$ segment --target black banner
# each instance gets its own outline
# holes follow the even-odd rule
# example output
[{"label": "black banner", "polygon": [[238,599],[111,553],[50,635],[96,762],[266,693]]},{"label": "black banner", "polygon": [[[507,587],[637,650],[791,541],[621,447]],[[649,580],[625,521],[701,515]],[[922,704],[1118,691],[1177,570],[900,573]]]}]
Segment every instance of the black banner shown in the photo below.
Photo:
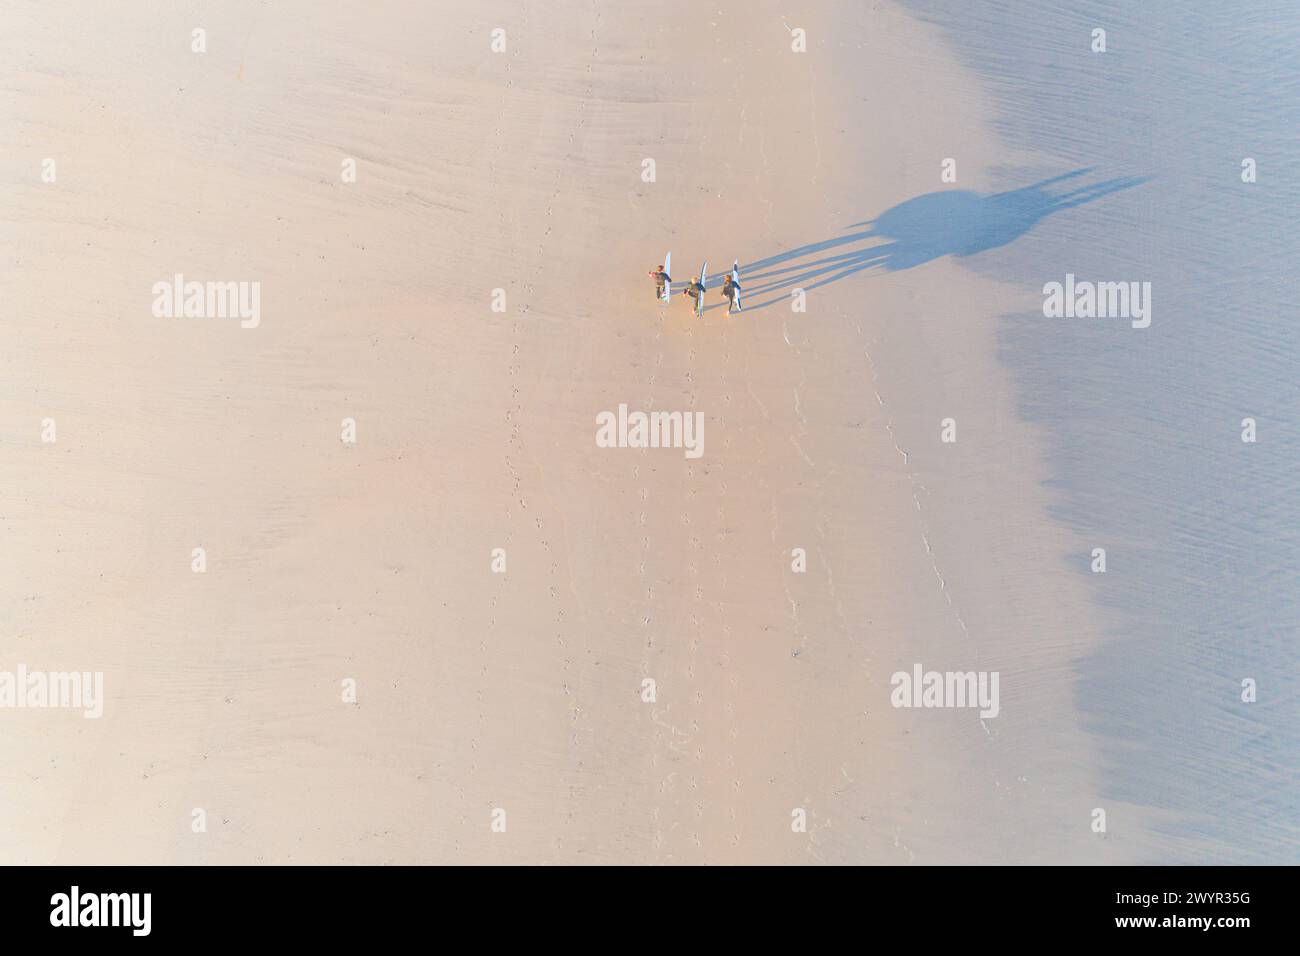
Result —
[{"label": "black banner", "polygon": [[[166,942],[235,943],[248,941],[397,942],[434,929],[462,933],[474,925],[489,927],[494,937],[503,929],[567,926],[578,937],[622,913],[631,931],[650,929],[679,909],[650,903],[655,897],[709,905],[682,920],[707,922],[742,938],[815,922],[827,931],[848,915],[863,932],[896,932],[910,926],[923,946],[950,939],[988,942],[1029,932],[1062,939],[1108,937],[1157,944],[1205,938],[1223,944],[1270,937],[1285,929],[1294,873],[1284,868],[864,868],[855,873],[692,872],[622,872],[597,879],[585,868],[561,874],[479,868],[185,868],[7,868],[0,911],[8,940],[74,938],[77,944]],[[759,912],[759,921],[737,921],[739,912]]]}]

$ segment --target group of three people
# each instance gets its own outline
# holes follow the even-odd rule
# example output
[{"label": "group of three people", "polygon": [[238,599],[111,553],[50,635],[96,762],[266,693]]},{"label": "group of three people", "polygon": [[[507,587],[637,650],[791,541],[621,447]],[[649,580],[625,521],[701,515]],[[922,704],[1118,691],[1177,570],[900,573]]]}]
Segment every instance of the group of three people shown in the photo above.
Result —
[{"label": "group of three people", "polygon": [[[730,273],[724,281],[722,292],[728,303],[728,313],[733,312],[740,289],[740,285]],[[672,282],[662,264],[648,274],[656,280],[656,297],[659,301],[664,299],[665,287]],[[682,292],[698,302],[706,290],[700,276],[694,276]]]}]

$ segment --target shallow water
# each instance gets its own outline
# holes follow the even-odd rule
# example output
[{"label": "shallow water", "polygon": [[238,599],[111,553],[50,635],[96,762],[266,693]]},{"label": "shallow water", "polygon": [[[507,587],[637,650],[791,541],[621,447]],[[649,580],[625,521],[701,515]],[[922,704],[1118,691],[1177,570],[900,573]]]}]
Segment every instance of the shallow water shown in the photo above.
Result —
[{"label": "shallow water", "polygon": [[[1129,179],[1122,187],[1052,210],[1009,238],[963,259],[972,268],[1037,291],[1071,272],[1081,280],[1152,282],[1152,324],[1137,330],[1125,318],[1047,318],[1039,311],[1001,317],[1000,356],[1017,384],[1023,416],[1046,427],[1055,519],[1108,553],[1106,574],[1093,574],[1088,553],[1071,556],[1108,625],[1105,645],[1077,663],[1077,705],[1104,758],[1103,794],[1115,802],[1110,826],[1123,826],[1123,803],[1149,808],[1164,822],[1141,840],[1154,862],[1300,862],[1300,654],[1297,650],[1300,572],[1300,444],[1296,322],[1300,132],[1300,7],[1280,2],[1216,8],[1167,1],[1141,4],[958,3],[905,0],[907,10],[935,24],[996,97],[998,133],[1010,154],[1042,156],[1042,162],[998,170],[999,190],[1013,190],[1065,173],[1079,174],[1055,188]],[[1106,29],[1107,53],[1090,51],[1093,27]],[[1242,419],[1256,419],[1258,441],[1242,442]],[[1257,161],[1258,182],[1242,182],[1242,160]],[[1258,702],[1241,701],[1246,677],[1258,684]]]}]

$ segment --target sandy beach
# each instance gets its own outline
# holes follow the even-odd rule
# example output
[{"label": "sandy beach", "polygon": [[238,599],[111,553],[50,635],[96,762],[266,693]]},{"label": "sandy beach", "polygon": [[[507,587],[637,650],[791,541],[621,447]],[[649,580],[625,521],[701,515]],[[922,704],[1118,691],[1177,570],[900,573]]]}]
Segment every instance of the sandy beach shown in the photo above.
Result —
[{"label": "sandy beach", "polygon": [[[0,713],[0,861],[7,863],[921,864],[1071,862],[1110,865],[1184,857],[1169,804],[1111,784],[1109,739],[1092,732],[1079,669],[1113,634],[1086,573],[1096,535],[1058,515],[1075,501],[1057,481],[1053,421],[1024,413],[1032,393],[1007,365],[1007,315],[1040,309],[1039,287],[977,266],[982,248],[1014,244],[1029,228],[1068,239],[1095,209],[1139,202],[1138,169],[1100,166],[1003,136],[997,101],[933,13],[889,3],[278,3],[9,5],[2,44],[18,71],[0,96],[0,171],[9,201],[0,226],[8,335],[1,398],[0,670],[103,672],[103,715],[18,707]],[[891,706],[891,675],[914,669],[999,674],[998,713]],[[620,408],[702,415],[703,450],[598,446],[597,416]],[[258,316],[158,314],[154,284],[185,280],[258,284]],[[710,281],[702,319],[677,291],[708,260]],[[662,307],[646,274],[671,249],[675,295]],[[739,261],[745,310],[728,316],[717,282]]]}]

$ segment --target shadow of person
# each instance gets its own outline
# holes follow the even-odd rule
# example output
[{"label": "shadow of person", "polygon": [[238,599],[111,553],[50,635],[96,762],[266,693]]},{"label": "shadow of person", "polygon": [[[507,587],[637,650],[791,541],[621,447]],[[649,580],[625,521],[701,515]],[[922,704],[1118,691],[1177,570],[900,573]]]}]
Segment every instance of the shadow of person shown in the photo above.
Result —
[{"label": "shadow of person", "polygon": [[889,270],[907,269],[946,255],[965,257],[1005,245],[1023,236],[1050,214],[1086,203],[1114,192],[1140,184],[1144,179],[1113,179],[1063,193],[1052,192],[1046,187],[1087,173],[1082,169],[1020,189],[987,195],[966,191],[954,191],[930,193],[902,203],[880,215],[873,223],[873,235],[893,240],[894,248],[882,266]]},{"label": "shadow of person", "polygon": [[[961,190],[948,190],[926,194],[900,203],[871,220],[849,226],[850,230],[869,225],[869,229],[810,244],[741,267],[746,291],[750,296],[799,287],[808,291],[872,267],[892,271],[909,269],[948,255],[966,258],[1010,243],[1029,232],[1047,216],[1146,182],[1149,178],[1117,178],[1064,191],[1051,188],[1092,171],[1086,167],[1013,190],[990,194]],[[782,268],[772,267],[861,242],[872,243],[844,252]],[[785,299],[783,295],[746,307],[748,312]]]}]

